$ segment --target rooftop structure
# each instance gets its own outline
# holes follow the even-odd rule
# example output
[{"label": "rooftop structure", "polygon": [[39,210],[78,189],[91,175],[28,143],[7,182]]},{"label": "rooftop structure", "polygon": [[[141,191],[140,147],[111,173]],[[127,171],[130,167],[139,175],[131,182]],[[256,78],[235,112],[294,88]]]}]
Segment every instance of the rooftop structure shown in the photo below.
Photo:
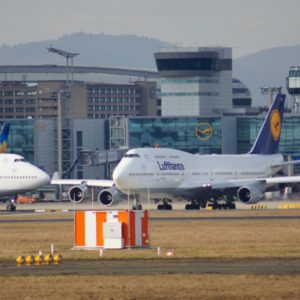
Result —
[{"label": "rooftop structure", "polygon": [[232,110],[232,53],[231,48],[209,47],[203,47],[201,48],[184,48],[163,50],[154,54],[156,60],[157,68],[161,77],[162,116],[196,116],[214,113],[217,111],[222,112]]}]

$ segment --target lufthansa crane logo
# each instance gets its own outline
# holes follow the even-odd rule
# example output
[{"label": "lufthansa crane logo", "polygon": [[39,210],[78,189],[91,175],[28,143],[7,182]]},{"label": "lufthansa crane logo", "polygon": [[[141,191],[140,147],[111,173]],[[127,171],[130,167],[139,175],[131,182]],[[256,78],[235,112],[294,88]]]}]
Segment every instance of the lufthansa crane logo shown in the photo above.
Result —
[{"label": "lufthansa crane logo", "polygon": [[279,139],[281,131],[281,127],[282,127],[280,114],[278,110],[274,110],[271,115],[270,119],[270,123],[271,133],[274,140],[277,141]]},{"label": "lufthansa crane logo", "polygon": [[212,126],[208,123],[200,123],[196,126],[195,131],[195,133],[198,139],[202,140],[200,141],[205,141],[211,138],[213,131]]}]

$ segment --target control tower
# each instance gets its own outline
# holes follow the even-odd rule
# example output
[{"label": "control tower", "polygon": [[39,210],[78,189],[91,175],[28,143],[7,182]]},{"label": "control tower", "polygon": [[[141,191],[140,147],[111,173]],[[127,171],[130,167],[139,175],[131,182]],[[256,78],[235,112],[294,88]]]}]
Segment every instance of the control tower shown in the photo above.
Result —
[{"label": "control tower", "polygon": [[154,54],[158,71],[161,77],[162,116],[195,116],[226,112],[232,110],[232,49],[221,47],[201,47],[197,48],[178,48],[164,49]]},{"label": "control tower", "polygon": [[300,67],[298,66],[291,66],[289,72],[289,76],[286,78],[287,88],[288,93],[292,96],[292,112],[300,112]]}]

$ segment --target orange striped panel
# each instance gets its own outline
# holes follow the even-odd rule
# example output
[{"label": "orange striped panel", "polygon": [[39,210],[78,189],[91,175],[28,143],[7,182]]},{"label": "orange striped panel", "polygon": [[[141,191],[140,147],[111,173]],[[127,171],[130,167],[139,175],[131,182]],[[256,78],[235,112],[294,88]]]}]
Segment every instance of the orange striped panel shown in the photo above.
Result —
[{"label": "orange striped panel", "polygon": [[118,214],[118,221],[122,223],[122,235],[124,239],[124,246],[127,247],[130,245],[129,238],[129,227],[128,225],[129,221],[128,219],[129,215],[128,211],[119,211]]},{"label": "orange striped panel", "polygon": [[144,211],[144,216],[141,221],[142,230],[141,228],[142,235],[142,246],[148,246],[149,244],[148,235],[149,237],[148,226],[148,211]]},{"label": "orange striped panel", "polygon": [[130,245],[128,246],[135,246],[135,234],[136,230],[135,229],[136,225],[135,218],[135,212],[133,211],[131,211],[129,212],[130,216]]},{"label": "orange striped panel", "polygon": [[106,220],[106,212],[104,211],[97,211],[96,214],[96,244],[98,247],[102,247],[104,246],[103,229],[103,224]]},{"label": "orange striped panel", "polygon": [[76,211],[75,214],[75,246],[85,246],[85,212],[83,211]]}]

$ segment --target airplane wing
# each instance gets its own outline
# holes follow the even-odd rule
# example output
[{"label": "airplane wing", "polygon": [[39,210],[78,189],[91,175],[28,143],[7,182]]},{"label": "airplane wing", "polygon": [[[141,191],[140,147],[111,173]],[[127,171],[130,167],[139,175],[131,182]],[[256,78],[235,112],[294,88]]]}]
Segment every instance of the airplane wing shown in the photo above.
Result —
[{"label": "airplane wing", "polygon": [[300,176],[282,176],[278,177],[256,178],[239,179],[235,179],[220,181],[216,181],[199,184],[199,182],[193,181],[187,181],[182,184],[177,188],[179,189],[223,189],[238,188],[245,185],[252,184],[263,184],[267,186],[270,186],[275,184],[284,183],[300,183]]},{"label": "airplane wing", "polygon": [[57,180],[53,179],[55,180],[51,180],[51,184],[56,185],[85,185],[89,187],[112,187],[114,184],[115,183],[111,180],[104,180],[86,179],[87,180],[81,179],[55,179]]},{"label": "airplane wing", "polygon": [[99,179],[101,180],[89,179],[59,179],[58,176],[57,172],[55,172],[51,180],[51,184],[56,185],[85,185],[89,187],[112,187],[114,184],[115,183],[111,180],[105,180]]},{"label": "airplane wing", "polygon": [[285,161],[280,164],[270,166],[272,167],[270,168],[278,168],[289,165],[293,165],[300,164],[300,160],[292,160],[290,161]]},{"label": "airplane wing", "polygon": [[219,194],[227,194],[236,195],[237,199],[242,202],[246,204],[252,204],[257,202],[263,199],[264,193],[269,188],[276,184],[285,183],[300,183],[300,176],[283,176],[279,177],[256,178],[240,179],[235,179],[219,181],[215,181],[204,183],[198,184],[200,183],[190,181],[182,183],[176,190],[178,195],[184,196],[190,199],[194,199],[200,195],[203,197],[206,195]]}]

